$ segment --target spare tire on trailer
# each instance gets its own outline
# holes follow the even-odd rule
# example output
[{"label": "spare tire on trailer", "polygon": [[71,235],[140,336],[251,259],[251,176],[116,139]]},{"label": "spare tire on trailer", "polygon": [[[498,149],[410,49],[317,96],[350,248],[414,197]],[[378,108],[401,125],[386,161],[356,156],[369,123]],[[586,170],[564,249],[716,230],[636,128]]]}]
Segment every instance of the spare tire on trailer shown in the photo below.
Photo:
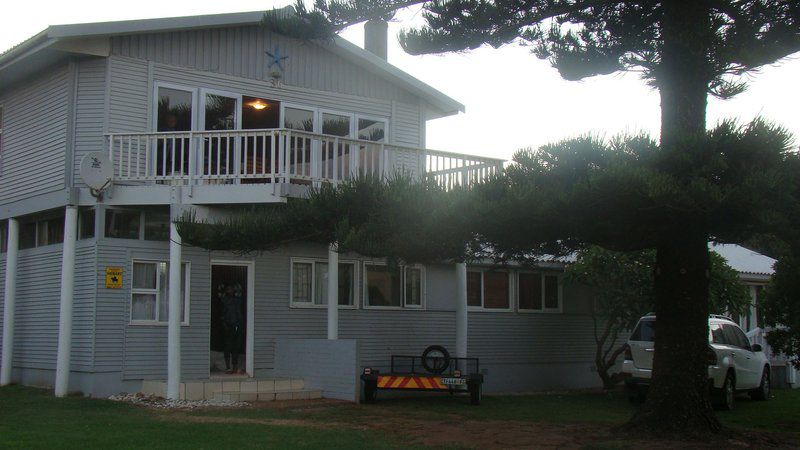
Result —
[{"label": "spare tire on trailer", "polygon": [[431,345],[426,348],[422,354],[421,358],[423,367],[429,372],[435,374],[442,374],[450,365],[450,354],[442,345]]}]

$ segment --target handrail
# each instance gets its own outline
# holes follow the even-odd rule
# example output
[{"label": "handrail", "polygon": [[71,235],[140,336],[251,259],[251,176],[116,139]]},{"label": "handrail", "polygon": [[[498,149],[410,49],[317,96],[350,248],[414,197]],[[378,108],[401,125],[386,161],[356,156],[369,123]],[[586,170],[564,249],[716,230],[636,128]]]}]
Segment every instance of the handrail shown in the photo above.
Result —
[{"label": "handrail", "polygon": [[372,174],[386,176],[395,171],[403,171],[413,175],[432,179],[441,186],[449,189],[457,185],[468,185],[483,181],[502,170],[504,163],[502,159],[441,151],[283,128],[261,129],[108,133],[104,134],[116,181],[132,184],[170,184],[193,185],[197,184],[290,183],[317,185],[323,181],[336,183],[359,174]]}]

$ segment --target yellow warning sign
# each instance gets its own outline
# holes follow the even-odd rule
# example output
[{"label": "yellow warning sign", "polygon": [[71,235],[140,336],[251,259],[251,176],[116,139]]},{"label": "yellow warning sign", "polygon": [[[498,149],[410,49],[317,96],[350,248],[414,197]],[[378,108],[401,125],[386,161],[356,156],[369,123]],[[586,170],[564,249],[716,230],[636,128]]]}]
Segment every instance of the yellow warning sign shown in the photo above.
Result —
[{"label": "yellow warning sign", "polygon": [[106,267],[106,279],[105,284],[106,288],[113,289],[118,289],[122,288],[123,270],[121,267]]}]

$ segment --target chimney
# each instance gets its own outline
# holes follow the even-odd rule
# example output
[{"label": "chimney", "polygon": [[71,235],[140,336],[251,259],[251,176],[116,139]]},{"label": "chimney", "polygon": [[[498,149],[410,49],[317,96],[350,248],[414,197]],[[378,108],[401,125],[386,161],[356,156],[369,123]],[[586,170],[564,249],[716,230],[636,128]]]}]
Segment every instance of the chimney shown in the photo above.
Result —
[{"label": "chimney", "polygon": [[364,26],[364,48],[368,51],[385,60],[387,60],[388,31],[388,22],[383,20],[368,20]]}]

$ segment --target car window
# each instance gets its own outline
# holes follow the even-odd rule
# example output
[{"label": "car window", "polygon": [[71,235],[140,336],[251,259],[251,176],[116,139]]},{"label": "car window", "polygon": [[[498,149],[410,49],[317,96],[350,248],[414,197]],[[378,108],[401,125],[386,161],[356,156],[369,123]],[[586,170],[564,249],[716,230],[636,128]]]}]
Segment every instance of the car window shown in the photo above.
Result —
[{"label": "car window", "polygon": [[636,341],[641,341],[654,342],[655,338],[655,320],[641,320],[638,324],[631,336],[629,340]]},{"label": "car window", "polygon": [[711,332],[711,336],[712,342],[716,344],[729,345],[725,338],[722,326],[718,324],[710,324],[709,327]]},{"label": "car window", "polygon": [[722,325],[723,329],[723,333],[726,344],[737,347],[746,349],[750,349],[749,341],[744,334],[738,327],[731,325],[726,324]]},{"label": "car window", "polygon": [[738,346],[745,349],[750,350],[751,348],[749,340],[745,334],[740,328],[736,326],[730,325],[733,330],[733,332],[736,337]]}]

